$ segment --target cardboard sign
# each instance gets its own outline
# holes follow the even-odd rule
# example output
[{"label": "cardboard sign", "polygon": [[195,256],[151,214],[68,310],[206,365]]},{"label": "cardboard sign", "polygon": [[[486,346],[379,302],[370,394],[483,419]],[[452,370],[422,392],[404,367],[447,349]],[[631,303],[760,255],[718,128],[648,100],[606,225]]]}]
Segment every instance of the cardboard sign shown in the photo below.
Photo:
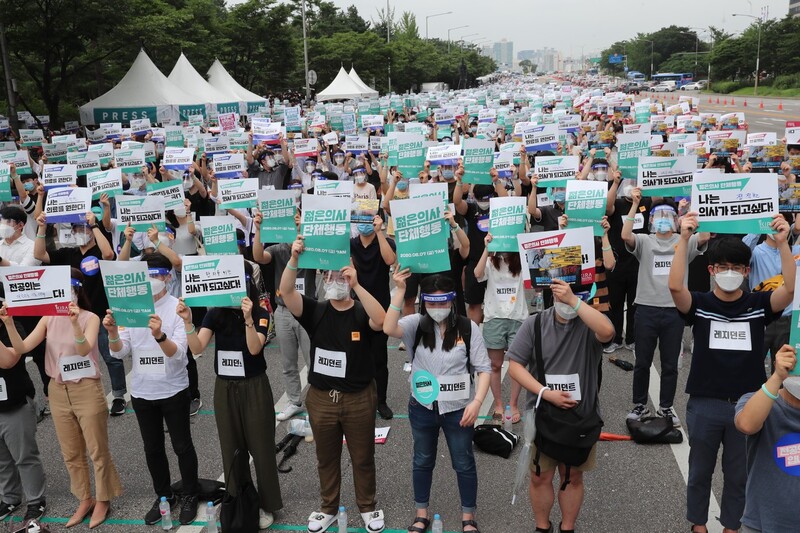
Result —
[{"label": "cardboard sign", "polygon": [[218,154],[211,162],[211,167],[214,172],[216,177],[223,179],[240,178],[246,169],[244,154],[240,153],[235,153],[229,154]]},{"label": "cardboard sign", "polygon": [[299,258],[299,268],[305,268],[327,270],[337,270],[350,264],[350,220],[351,202],[350,198],[338,197],[329,197],[304,194],[302,198],[302,217],[300,231],[304,238],[304,251]]},{"label": "cardboard sign", "polygon": [[142,172],[142,168],[145,164],[145,152],[143,148],[137,149],[119,150],[115,152],[114,157],[116,167],[120,169],[124,173],[138,173]]},{"label": "cardboard sign", "polygon": [[86,214],[91,208],[91,199],[92,193],[90,189],[79,187],[62,187],[52,189],[48,192],[44,207],[44,212],[47,217],[47,223],[86,223]]},{"label": "cardboard sign", "polygon": [[414,201],[394,200],[390,201],[395,232],[398,262],[401,268],[410,268],[412,273],[431,273],[448,271],[450,267],[448,244],[447,240],[449,233],[443,223],[445,207],[438,195],[414,199]]},{"label": "cardboard sign", "polygon": [[259,233],[262,243],[291,243],[296,239],[297,231],[294,218],[297,208],[294,190],[258,190],[258,205],[263,217]]},{"label": "cardboard sign", "polygon": [[534,163],[534,174],[538,175],[538,182],[537,187],[543,188],[554,187],[564,187],[568,181],[576,178],[578,171],[580,158],[577,156],[536,156]]},{"label": "cardboard sign", "polygon": [[690,156],[663,157],[649,156],[638,158],[638,186],[641,190],[643,197],[684,196],[690,195],[692,179],[697,166],[696,157]]},{"label": "cardboard sign", "polygon": [[238,179],[226,180],[218,182],[218,191],[221,209],[249,208],[253,208],[257,207],[258,197],[258,179],[254,178],[248,178],[246,179]]},{"label": "cardboard sign", "polygon": [[147,183],[146,188],[147,196],[162,197],[164,202],[165,211],[174,210],[176,215],[185,217],[184,192],[182,180],[170,180],[165,182]]},{"label": "cardboard sign", "polygon": [[118,326],[148,328],[150,314],[155,314],[155,309],[147,263],[139,261],[110,261],[100,260],[99,262],[103,285],[111,311]]},{"label": "cardboard sign", "polygon": [[167,146],[164,151],[162,162],[162,164],[166,169],[171,170],[184,171],[189,169],[192,165],[194,158],[194,150],[190,148]]},{"label": "cardboard sign", "polygon": [[92,193],[92,200],[98,200],[102,194],[107,194],[111,197],[123,193],[123,188],[122,177],[120,169],[115,168],[111,168],[107,171],[93,172],[87,174],[87,185]]},{"label": "cardboard sign", "polygon": [[130,196],[124,195],[116,197],[117,211],[121,226],[127,226],[128,222],[138,232],[145,232],[153,226],[154,224],[159,231],[166,231],[166,224],[164,203],[164,199],[159,196]]},{"label": "cardboard sign", "polygon": [[0,274],[5,293],[5,300],[8,306],[8,315],[13,316],[68,316],[71,299],[70,266],[46,266],[32,267],[10,266],[3,268]]},{"label": "cardboard sign", "polygon": [[595,237],[602,237],[604,232],[600,224],[601,219],[605,215],[608,187],[606,182],[602,182],[582,180],[571,180],[566,183],[565,212],[567,216],[569,228],[576,228],[587,227],[592,228]]},{"label": "cardboard sign", "polygon": [[187,306],[194,307],[240,307],[242,299],[247,296],[247,287],[245,278],[244,261],[243,257],[238,255],[229,256],[183,256],[182,283],[182,295]]},{"label": "cardboard sign", "polygon": [[773,174],[721,174],[720,173],[695,173],[693,178],[691,200],[692,210],[698,213],[699,226],[698,231],[730,234],[765,233],[775,233],[770,225],[774,215],[779,212],[777,175]]},{"label": "cardboard sign", "polygon": [[76,185],[77,181],[77,169],[76,165],[70,164],[45,164],[42,173],[42,183],[46,191],[55,188]]},{"label": "cardboard sign", "polygon": [[557,278],[572,284],[590,285],[594,282],[595,272],[594,234],[591,228],[584,227],[554,231],[521,234],[517,236],[520,255],[523,265],[522,272],[525,288],[531,288],[535,286],[549,286],[552,279]]},{"label": "cardboard sign", "polygon": [[487,247],[490,252],[518,252],[517,235],[525,232],[527,217],[527,197],[492,197],[490,202],[489,231],[492,235],[492,240]]},{"label": "cardboard sign", "polygon": [[226,216],[207,216],[201,217],[201,223],[203,242],[207,255],[235,255],[239,253],[236,235],[236,219],[232,216],[228,215]]}]

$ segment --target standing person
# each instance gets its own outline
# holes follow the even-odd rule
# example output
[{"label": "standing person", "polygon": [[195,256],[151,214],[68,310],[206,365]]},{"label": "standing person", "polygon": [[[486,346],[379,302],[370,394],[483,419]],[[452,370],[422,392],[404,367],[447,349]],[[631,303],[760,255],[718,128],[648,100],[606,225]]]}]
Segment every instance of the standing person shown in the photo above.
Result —
[{"label": "standing person", "polygon": [[[66,526],[71,527],[80,523],[91,513],[90,528],[97,527],[105,521],[110,511],[110,500],[120,495],[122,491],[120,480],[110,453],[107,428],[108,414],[104,391],[100,378],[98,344],[100,321],[90,308],[84,277],[78,269],[71,268],[72,301],[69,306],[69,316],[43,316],[36,327],[23,341],[11,320],[4,319],[12,345],[17,353],[25,353],[48,337],[45,355],[45,365],[51,380],[49,388],[53,421],[64,461],[70,478],[70,491],[81,502]],[[93,463],[96,498],[92,497],[87,451]],[[42,501],[39,517],[44,513],[45,507]]]},{"label": "standing person", "polygon": [[[62,247],[56,250],[47,250],[45,243],[47,225],[45,213],[41,213],[37,219],[38,228],[34,246],[34,257],[46,265],[66,265],[80,270],[84,275],[83,285],[90,302],[89,310],[102,319],[105,315],[108,303],[100,273],[99,259],[113,260],[115,255],[107,238],[98,225],[95,214],[89,210],[86,214],[86,224],[72,224],[72,230],[77,246]],[[98,349],[105,362],[111,383],[113,399],[110,411],[111,416],[120,416],[124,414],[127,403],[124,397],[127,391],[124,365],[121,361],[110,356],[107,331],[101,327],[98,336]]]},{"label": "standing person", "polygon": [[182,496],[179,519],[181,524],[190,524],[196,518],[198,498],[198,463],[190,427],[190,410],[191,398],[187,368],[187,342],[183,322],[176,312],[179,301],[168,293],[166,287],[171,267],[169,260],[158,252],[143,256],[150,270],[150,282],[155,305],[155,314],[150,316],[148,327],[118,328],[111,310],[107,312],[102,324],[108,332],[112,356],[121,359],[130,355],[133,362],[131,374],[131,398],[144,445],[145,457],[157,498],[143,519],[150,526],[162,520],[159,507],[160,497],[166,497],[173,509],[178,501],[172,491],[170,470],[165,448],[164,423],[169,433],[173,450],[177,456],[182,483]]},{"label": "standing person", "polygon": [[[391,337],[402,339],[411,353],[412,377],[420,373],[435,377],[439,384],[452,383],[454,392],[440,392],[426,405],[415,398],[413,377],[412,382],[412,395],[409,401],[409,417],[414,443],[412,476],[416,514],[409,531],[424,533],[430,524],[428,513],[433,473],[436,461],[440,429],[444,433],[457,479],[462,509],[462,532],[479,532],[475,521],[478,481],[472,443],[475,422],[482,403],[488,391],[491,377],[491,367],[479,327],[467,318],[456,313],[454,304],[455,296],[455,284],[447,275],[435,274],[424,278],[420,283],[423,313],[400,317],[409,270],[396,270],[393,277],[396,287],[384,326],[384,332]],[[477,391],[472,386],[472,371],[478,373]]]},{"label": "standing person", "polygon": [[[35,389],[25,367],[25,355],[9,347],[11,343],[5,323],[14,321],[3,308],[0,313],[3,325],[0,335],[0,381],[4,393],[0,397],[0,492],[2,496],[0,503],[0,521],[12,514],[22,503],[23,491],[28,508],[24,520],[33,519],[43,515],[45,506],[45,476],[36,439],[37,415],[34,401]],[[14,325],[19,337],[26,334],[22,325]]]},{"label": "standing person", "polygon": [[[488,246],[494,237],[488,232],[484,239],[484,250],[474,269],[474,276],[478,282],[486,281],[488,296],[484,301],[484,319],[483,336],[491,363],[491,388],[494,400],[494,412],[491,419],[498,424],[503,420],[504,406],[502,394],[501,371],[506,351],[512,343],[521,325],[528,316],[528,309],[524,293],[524,283],[521,275],[522,269],[519,252],[488,252]],[[511,379],[511,392],[509,404],[512,412],[512,423],[518,423],[521,417],[518,405],[518,400],[521,390],[519,383]]]},{"label": "standing person", "polygon": [[[388,308],[390,300],[390,267],[397,259],[395,241],[384,235],[382,229],[383,221],[376,211],[361,211],[362,216],[372,216],[372,223],[357,223],[358,236],[350,240],[352,262],[359,273],[359,282],[378,302],[384,309]],[[387,420],[393,418],[393,412],[387,403],[387,392],[389,376],[388,363],[387,337],[382,331],[372,334],[370,350],[373,354],[375,365],[375,377],[378,401],[377,410],[382,419]]]},{"label": "standing person", "polygon": [[[385,530],[383,510],[376,510],[376,479],[374,453],[374,415],[376,407],[375,365],[369,350],[372,333],[382,330],[385,312],[378,302],[359,284],[355,268],[347,266],[340,271],[327,271],[324,277],[324,289],[327,301],[318,302],[307,296],[300,295],[295,289],[298,258],[303,251],[303,238],[299,236],[292,246],[292,255],[282,276],[280,288],[285,305],[307,331],[311,341],[311,363],[306,404],[315,441],[322,505],[320,511],[310,514],[307,531],[314,533],[325,531],[336,519],[340,501],[342,438],[346,438],[352,464],[357,507],[369,533]],[[349,296],[353,290],[360,300],[356,301]]]},{"label": "standing person", "polygon": [[[661,381],[659,405],[656,415],[671,419],[675,427],[680,427],[680,421],[673,408],[678,376],[678,362],[685,323],[668,292],[667,284],[676,246],[680,240],[677,230],[678,218],[675,209],[670,205],[657,205],[651,211],[650,227],[652,233],[648,235],[632,233],[641,197],[641,190],[635,187],[632,191],[632,204],[622,230],[622,238],[627,249],[639,262],[636,303],[636,345],[632,393],[634,408],[627,414],[627,419],[638,420],[650,414],[647,402],[650,374],[650,370],[657,345],[661,360]],[[709,233],[701,233],[690,237],[688,244],[689,262],[706,250]]]},{"label": "standing person", "polygon": [[[266,370],[267,366],[263,351],[268,331],[269,316],[266,310],[253,303],[258,301],[258,291],[250,278],[247,283],[249,295],[242,300],[241,309],[223,308],[209,308],[199,332],[193,324],[191,310],[181,299],[176,311],[183,321],[189,345],[193,353],[203,353],[213,336],[215,340],[215,373],[214,402],[215,416],[222,454],[224,472],[229,472],[237,450],[252,457],[258,481],[259,507],[259,530],[268,529],[274,521],[274,512],[283,507],[278,476],[275,449],[275,419],[273,396]],[[233,480],[226,480],[228,493],[236,494],[238,489]],[[245,270],[249,279],[253,269],[245,262]],[[246,476],[251,475],[248,467]],[[245,480],[236,479],[239,484]]]},{"label": "standing person", "polygon": [[[573,409],[582,421],[599,415],[599,376],[602,359],[602,345],[610,341],[614,334],[613,326],[606,316],[589,305],[583,305],[583,299],[588,297],[588,291],[577,296],[565,281],[554,279],[552,287],[554,306],[526,319],[508,350],[510,376],[528,391],[527,409],[533,409],[538,397],[562,409]],[[536,532],[553,533],[553,526],[549,519],[554,500],[553,478],[556,468],[564,485],[557,495],[562,518],[559,528],[560,533],[572,533],[585,495],[583,473],[594,469],[596,465],[596,443],[583,465],[568,467],[554,459],[533,450],[535,460],[531,464],[530,498],[536,523]],[[571,384],[580,392],[579,398],[564,390],[554,390],[554,384]],[[546,375],[547,383],[542,383],[536,376]],[[539,368],[537,351],[545,368]]]},{"label": "standing person", "polygon": [[281,135],[280,140],[280,152],[276,153],[274,149],[267,146],[261,146],[253,147],[252,138],[252,132],[250,135],[250,147],[246,154],[248,177],[259,179],[259,190],[268,185],[279,190],[287,188],[290,172],[293,166],[293,158],[290,157],[287,162],[281,154],[285,154],[289,153],[286,141]]},{"label": "standing person", "polygon": [[687,425],[690,448],[687,488],[687,516],[694,532],[705,533],[712,479],[720,446],[722,446],[723,488],[720,521],[726,533],[739,530],[745,502],[746,469],[741,466],[745,464],[746,445],[744,435],[735,427],[735,407],[743,395],[758,390],[765,381],[763,350],[766,326],[778,318],[785,307],[791,304],[794,292],[796,266],[788,243],[789,225],[781,215],[775,215],[771,224],[781,255],[784,284],[773,291],[744,292],[741,288],[749,271],[751,251],[740,239],[730,236],[720,237],[708,253],[709,264],[708,271],[715,281],[712,292],[691,292],[684,285],[691,239],[698,224],[696,212],[683,216],[680,235],[669,275],[669,289],[676,306],[693,327],[695,341],[686,388],[689,398],[687,405]]}]

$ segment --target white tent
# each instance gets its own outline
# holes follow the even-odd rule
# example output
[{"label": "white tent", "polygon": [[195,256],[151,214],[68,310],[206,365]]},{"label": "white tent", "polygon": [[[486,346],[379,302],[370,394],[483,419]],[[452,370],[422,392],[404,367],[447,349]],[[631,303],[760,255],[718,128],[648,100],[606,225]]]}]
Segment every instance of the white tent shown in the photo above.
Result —
[{"label": "white tent", "polygon": [[133,119],[149,118],[153,124],[176,118],[179,113],[184,115],[203,114],[206,110],[206,102],[202,99],[189,94],[169,80],[155,65],[142,49],[128,72],[113,89],[80,107],[81,124],[90,125],[108,122],[128,122]]},{"label": "white tent", "polygon": [[213,109],[220,113],[229,113],[234,112],[239,113],[239,97],[232,92],[217,88],[208,83],[195,69],[182,52],[179,58],[168,77],[170,81],[190,94],[208,103],[212,104]]},{"label": "white tent", "polygon": [[343,67],[340,67],[340,70],[335,78],[328,87],[316,94],[316,100],[320,102],[328,100],[341,100],[354,99],[371,95],[367,92],[365,87],[360,87],[347,73]]},{"label": "white tent", "polygon": [[366,96],[372,96],[377,97],[379,93],[364,83],[358,74],[351,65],[351,70],[349,73],[349,77],[360,87],[367,93]]},{"label": "white tent", "polygon": [[224,92],[234,94],[238,96],[238,100],[246,103],[246,109],[242,110],[244,114],[256,113],[259,107],[266,106],[266,99],[242,87],[225,69],[217,58],[208,70],[208,82],[214,87]]}]

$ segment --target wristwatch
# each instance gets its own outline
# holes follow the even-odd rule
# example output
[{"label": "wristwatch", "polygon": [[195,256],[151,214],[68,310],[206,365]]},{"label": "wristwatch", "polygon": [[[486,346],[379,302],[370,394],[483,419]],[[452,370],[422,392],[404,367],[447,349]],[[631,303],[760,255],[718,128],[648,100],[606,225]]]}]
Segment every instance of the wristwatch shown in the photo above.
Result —
[{"label": "wristwatch", "polygon": [[161,343],[167,340],[167,334],[162,332],[162,335],[158,338],[155,339],[157,343]]}]

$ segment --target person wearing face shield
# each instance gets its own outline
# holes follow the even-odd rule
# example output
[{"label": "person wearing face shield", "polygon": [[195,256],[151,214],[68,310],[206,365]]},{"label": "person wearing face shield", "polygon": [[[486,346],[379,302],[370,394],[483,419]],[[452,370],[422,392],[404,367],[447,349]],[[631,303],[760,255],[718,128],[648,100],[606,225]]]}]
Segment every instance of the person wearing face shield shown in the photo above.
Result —
[{"label": "person wearing face shield", "polygon": [[688,213],[682,220],[680,235],[669,275],[669,289],[677,309],[693,327],[694,347],[686,388],[689,398],[687,405],[687,425],[691,450],[687,488],[687,517],[694,531],[705,533],[712,478],[720,446],[724,449],[722,457],[724,492],[722,497],[720,521],[726,533],[739,531],[745,503],[746,470],[746,439],[736,427],[735,414],[737,403],[744,394],[754,393],[758,396],[774,396],[779,391],[773,380],[765,384],[764,357],[765,328],[779,316],[793,302],[796,268],[788,241],[789,225],[781,215],[775,215],[770,225],[780,253],[784,283],[772,291],[746,292],[741,289],[750,272],[751,250],[739,239],[732,236],[719,237],[708,252],[709,272],[716,285],[712,292],[690,292],[686,286],[687,250],[697,226],[697,213]]},{"label": "person wearing face shield", "polygon": [[[411,271],[398,266],[393,276],[396,287],[384,324],[384,332],[392,337],[401,339],[411,352],[411,395],[408,409],[414,446],[412,476],[416,513],[409,531],[426,531],[430,523],[428,509],[440,430],[445,434],[452,463],[457,477],[461,503],[462,532],[478,531],[476,520],[478,480],[472,444],[475,421],[490,386],[491,366],[479,326],[457,312],[455,306],[455,283],[449,276],[440,274],[429,275],[421,281],[421,312],[400,318],[400,305],[404,302],[406,283]],[[436,383],[433,394],[427,394],[418,386],[421,382]],[[476,381],[472,373],[478,373]]]},{"label": "person wearing face shield", "polygon": [[[315,171],[323,171],[324,169],[322,165],[318,165],[317,157],[301,157],[292,168],[292,179],[303,183],[304,188],[307,192],[314,187],[313,175]],[[338,179],[338,175],[335,173],[330,173],[337,177],[332,179]]]},{"label": "person wearing face shield", "polygon": [[[555,278],[552,283],[554,306],[526,319],[518,331],[507,353],[510,360],[508,374],[528,391],[527,410],[533,409],[538,397],[560,409],[572,410],[583,420],[599,420],[599,403],[600,371],[602,360],[602,346],[614,337],[613,324],[605,315],[586,303],[591,293],[587,286],[575,294],[569,284]],[[553,478],[557,469],[562,483],[558,499],[562,517],[560,531],[573,531],[584,496],[584,473],[596,467],[596,443],[583,465],[568,467],[552,458],[533,450],[535,461],[531,463],[530,493],[536,532],[550,533],[554,530],[549,516],[554,502]]]},{"label": "person wearing face shield", "polygon": [[[352,465],[357,506],[367,532],[373,533],[385,530],[383,510],[376,510],[376,485],[374,428],[375,412],[377,406],[374,357],[370,350],[373,333],[382,330],[385,312],[381,305],[359,282],[355,268],[351,266],[324,273],[325,301],[320,302],[298,293],[296,286],[299,256],[303,253],[303,238],[299,236],[292,246],[292,254],[281,278],[280,289],[285,306],[307,331],[311,342],[311,364],[308,374],[309,388],[306,397],[306,404],[315,441],[322,508],[309,516],[307,531],[316,533],[326,530],[336,519],[340,503],[342,438],[346,438]],[[358,297],[357,301],[350,297],[352,291]]]},{"label": "person wearing face shield", "polygon": [[259,190],[269,185],[280,191],[287,187],[290,177],[290,171],[293,167],[294,159],[285,160],[283,154],[290,153],[285,139],[280,136],[280,152],[265,145],[253,146],[251,132],[250,137],[250,146],[246,153],[247,168],[249,178],[259,178]]},{"label": "person wearing face shield", "polygon": [[9,165],[10,176],[19,197],[19,203],[27,216],[25,224],[24,231],[27,237],[32,240],[36,237],[38,227],[36,223],[35,213],[38,196],[41,189],[37,174],[35,173],[20,175],[16,172],[16,167],[13,163]]},{"label": "person wearing face shield", "polygon": [[566,187],[553,187],[549,189],[548,194],[553,201],[553,205],[540,207],[538,205],[538,200],[536,192],[539,177],[537,174],[533,174],[530,180],[533,189],[530,195],[528,205],[528,211],[532,216],[534,222],[543,226],[544,231],[553,231],[558,230],[558,220],[564,213],[564,207],[566,195]]},{"label": "person wearing face shield", "polygon": [[360,166],[353,169],[353,174],[352,175],[354,183],[353,194],[353,198],[357,200],[359,199],[366,200],[377,200],[378,196],[374,185],[368,182],[366,170],[364,166]]}]

